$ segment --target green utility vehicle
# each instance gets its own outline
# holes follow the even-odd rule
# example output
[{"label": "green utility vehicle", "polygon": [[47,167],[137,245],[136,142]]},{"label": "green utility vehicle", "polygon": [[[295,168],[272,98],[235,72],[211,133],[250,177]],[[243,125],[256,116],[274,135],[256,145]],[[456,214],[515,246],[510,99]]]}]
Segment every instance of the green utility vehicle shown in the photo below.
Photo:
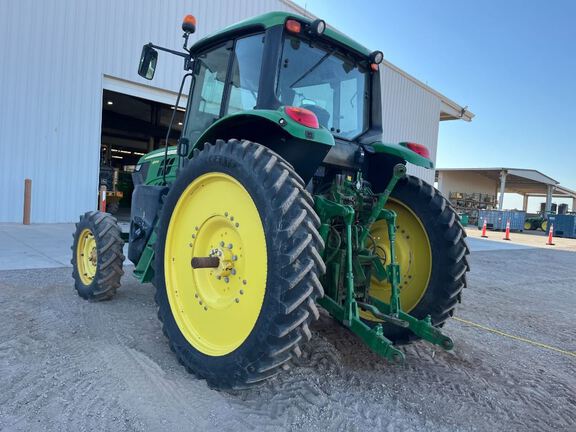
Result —
[{"label": "green utility vehicle", "polygon": [[[317,304],[366,343],[371,350],[392,361],[403,361],[404,353],[394,344],[423,339],[450,351],[454,342],[440,330],[453,314],[466,282],[468,248],[457,215],[443,196],[430,185],[406,173],[406,163],[433,169],[427,148],[411,142],[392,143],[382,142],[382,114],[379,64],[384,60],[381,51],[370,51],[325,24],[288,13],[268,13],[229,27],[187,46],[196,24],[192,15],[184,18],[184,53],[148,44],[143,47],[139,74],[152,80],[159,50],[183,57],[185,73],[180,89],[189,88],[184,129],[177,145],[143,155],[135,171],[128,258],[135,264],[134,275],[140,282],[153,282],[163,330],[176,357],[189,370],[218,388],[239,388],[265,379],[288,367],[290,359],[300,356],[302,343],[313,337],[309,325],[320,317]],[[113,216],[93,211],[81,216],[74,239],[72,264],[76,288],[81,297],[95,301],[112,298],[121,282],[124,240]]]},{"label": "green utility vehicle", "polygon": [[536,216],[526,218],[524,225],[524,229],[527,230],[536,230],[540,228],[541,230],[546,232],[547,231],[548,223],[548,218],[541,214]]}]

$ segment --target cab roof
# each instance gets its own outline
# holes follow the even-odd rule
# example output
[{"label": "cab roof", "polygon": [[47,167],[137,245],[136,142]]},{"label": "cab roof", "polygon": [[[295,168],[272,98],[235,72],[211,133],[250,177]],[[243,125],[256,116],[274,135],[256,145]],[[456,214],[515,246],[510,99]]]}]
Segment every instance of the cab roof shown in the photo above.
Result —
[{"label": "cab roof", "polygon": [[[213,44],[230,38],[236,35],[251,31],[265,30],[271,27],[284,24],[287,19],[291,18],[306,24],[312,24],[312,20],[297,14],[285,12],[270,12],[247,19],[226,27],[216,32],[210,34],[196,42],[192,48],[195,51],[200,50]],[[322,36],[358,53],[367,57],[371,52],[367,48],[342,33],[327,26],[325,31]]]}]

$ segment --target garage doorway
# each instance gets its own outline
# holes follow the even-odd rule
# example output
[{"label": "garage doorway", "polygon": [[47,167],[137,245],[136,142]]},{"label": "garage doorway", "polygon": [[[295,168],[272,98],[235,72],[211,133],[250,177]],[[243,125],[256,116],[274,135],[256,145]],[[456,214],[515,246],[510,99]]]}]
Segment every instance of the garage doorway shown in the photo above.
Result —
[{"label": "garage doorway", "polygon": [[177,140],[180,136],[184,119],[184,109],[126,94],[104,89],[103,96],[102,127],[99,184],[105,184],[107,189],[107,211],[111,212],[120,220],[130,220],[130,206],[133,187],[131,175],[139,159],[148,152],[164,146],[169,123],[173,112],[176,108],[176,114],[168,145],[176,145]]}]

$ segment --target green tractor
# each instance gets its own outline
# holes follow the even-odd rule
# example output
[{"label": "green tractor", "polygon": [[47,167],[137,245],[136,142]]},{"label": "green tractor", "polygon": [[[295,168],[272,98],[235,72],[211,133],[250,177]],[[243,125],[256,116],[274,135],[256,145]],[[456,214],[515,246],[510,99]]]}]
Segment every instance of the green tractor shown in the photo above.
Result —
[{"label": "green tractor", "polygon": [[[379,65],[383,59],[381,51],[372,51],[326,26],[325,22],[279,12],[255,17],[211,34],[188,47],[188,37],[196,28],[192,15],[184,19],[184,53],[148,44],[143,47],[138,74],[152,80],[159,50],[183,57],[185,71],[176,105],[185,86],[189,91],[183,132],[177,146],[156,150],[142,157],[133,176],[134,183],[128,257],[135,265],[133,274],[141,283],[152,282],[156,288],[155,298],[163,330],[177,359],[189,370],[216,388],[238,388],[262,381],[287,368],[291,359],[301,355],[301,345],[312,337],[310,324],[319,318],[318,304],[376,353],[392,361],[403,361],[404,353],[397,346],[420,338],[450,351],[454,342],[440,330],[453,314],[466,282],[468,247],[456,213],[443,196],[430,185],[406,173],[406,162],[433,170],[427,148],[414,142],[388,143],[382,141],[382,113]],[[72,249],[75,285],[80,297],[91,300],[111,299],[121,282],[124,238],[113,216],[93,210],[80,217]]]}]

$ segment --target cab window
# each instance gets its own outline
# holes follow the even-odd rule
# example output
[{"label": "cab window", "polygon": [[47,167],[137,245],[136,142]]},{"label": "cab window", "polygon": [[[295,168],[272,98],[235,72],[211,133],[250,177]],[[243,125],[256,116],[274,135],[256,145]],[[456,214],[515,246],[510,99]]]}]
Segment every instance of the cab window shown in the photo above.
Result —
[{"label": "cab window", "polygon": [[231,80],[230,95],[226,113],[228,114],[241,111],[254,109],[257,103],[259,85],[264,43],[264,36],[261,34],[251,36],[239,39],[236,41],[231,72]]},{"label": "cab window", "polygon": [[232,44],[228,43],[212,50],[198,55],[195,60],[197,63],[195,81],[189,108],[188,121],[186,127],[187,133],[193,141],[197,138],[213,123],[220,117],[221,108],[223,100],[228,65]]}]

